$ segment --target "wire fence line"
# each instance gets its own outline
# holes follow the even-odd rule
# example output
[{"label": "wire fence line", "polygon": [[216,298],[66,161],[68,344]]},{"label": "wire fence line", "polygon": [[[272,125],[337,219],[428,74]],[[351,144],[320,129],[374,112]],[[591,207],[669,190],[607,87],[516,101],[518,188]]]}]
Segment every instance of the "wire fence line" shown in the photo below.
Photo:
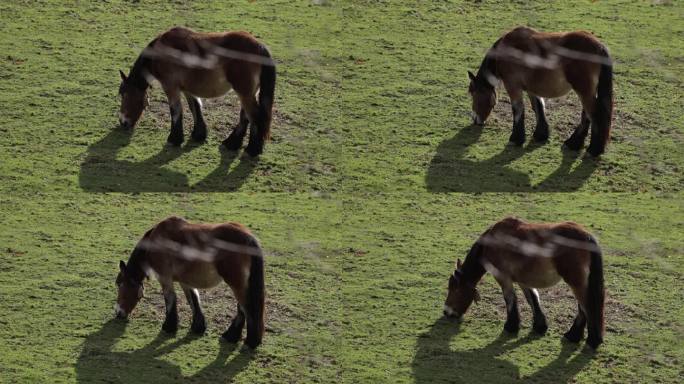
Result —
[{"label": "wire fence line", "polygon": [[[220,258],[220,252],[225,251],[263,257],[263,252],[260,247],[252,246],[218,239],[202,233],[199,240],[189,236],[187,242],[181,242],[163,237],[157,237],[153,239],[143,239],[137,243],[137,247],[148,251],[163,252],[185,260],[207,262],[214,262]],[[522,239],[506,234],[482,235],[476,243],[533,257],[553,257],[560,248],[568,248],[596,252],[601,251],[596,243],[589,241],[583,241],[551,233],[550,231],[538,232],[540,242]]]},{"label": "wire fence line", "polygon": [[220,259],[220,253],[224,251],[263,257],[263,252],[260,247],[246,245],[227,241],[211,237],[207,235],[201,242],[195,241],[189,237],[189,243],[183,243],[162,237],[158,237],[152,240],[144,239],[139,242],[137,247],[150,251],[163,252],[182,259],[190,261],[213,262]]},{"label": "wire fence line", "polygon": [[548,43],[543,46],[548,52],[544,55],[527,52],[504,44],[500,44],[495,47],[488,50],[487,55],[499,59],[506,61],[510,61],[534,69],[540,68],[551,70],[559,68],[563,58],[589,62],[605,65],[612,65],[613,61],[610,57],[574,50]]},{"label": "wire fence line", "polygon": [[504,234],[484,235],[479,238],[477,242],[480,244],[495,248],[507,250],[528,256],[539,257],[553,257],[560,248],[568,248],[588,251],[593,252],[600,252],[598,245],[589,241],[583,241],[555,234],[548,231],[538,232],[541,242],[532,241],[521,239],[511,235]]},{"label": "wire fence line", "polygon": [[202,41],[197,42],[204,51],[203,54],[181,50],[161,43],[154,44],[154,46],[145,48],[141,54],[144,57],[155,59],[159,59],[167,61],[190,68],[211,69],[215,69],[219,64],[219,58],[226,58],[255,63],[261,65],[272,66],[276,65],[275,61],[270,57],[250,53],[226,48],[218,45]]}]

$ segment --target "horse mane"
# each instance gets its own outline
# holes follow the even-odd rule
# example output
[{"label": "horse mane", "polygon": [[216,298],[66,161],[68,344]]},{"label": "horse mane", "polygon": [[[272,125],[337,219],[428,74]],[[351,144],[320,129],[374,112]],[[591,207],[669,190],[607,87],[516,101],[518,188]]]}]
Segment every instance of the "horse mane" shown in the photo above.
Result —
[{"label": "horse mane", "polygon": [[156,38],[150,42],[140,55],[139,55],[131,68],[129,75],[126,82],[143,91],[148,88],[150,84],[147,80],[148,68],[151,61],[149,57],[145,55],[145,51],[153,46],[159,38]]},{"label": "horse mane", "polygon": [[503,38],[499,38],[492,46],[487,52],[481,64],[477,73],[476,78],[484,81],[484,83],[488,84],[493,86],[489,79],[491,75],[498,79],[500,76],[497,69],[497,61],[496,57],[493,52],[497,47],[502,39]]},{"label": "horse mane", "polygon": [[486,272],[481,259],[484,248],[482,244],[481,245],[479,241],[474,243],[469,252],[465,258],[461,268],[463,278],[468,279],[472,279],[471,284],[472,282],[473,287],[475,286]]},{"label": "horse mane", "polygon": [[132,252],[126,265],[126,270],[136,283],[140,283],[147,275],[144,268],[145,260],[147,256],[147,251],[146,247],[142,244],[150,235],[153,230],[154,229],[150,229],[144,234],[142,239],[138,243]]}]

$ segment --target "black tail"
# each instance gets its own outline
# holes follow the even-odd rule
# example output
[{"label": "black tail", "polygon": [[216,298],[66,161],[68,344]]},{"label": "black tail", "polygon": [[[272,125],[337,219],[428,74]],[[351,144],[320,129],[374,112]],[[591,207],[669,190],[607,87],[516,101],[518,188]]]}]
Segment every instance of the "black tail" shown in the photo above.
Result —
[{"label": "black tail", "polygon": [[[276,70],[275,63],[271,60],[271,64],[262,64],[260,78],[259,105],[258,118],[260,123],[259,126],[259,133],[264,141],[270,139],[270,129],[272,118],[272,112],[274,97],[276,78]],[[260,54],[271,59],[271,55],[266,47],[262,45]]]},{"label": "black tail", "polygon": [[[613,97],[613,72],[612,63],[603,63],[601,67],[597,89],[597,95],[593,120],[592,135],[590,153],[594,156],[599,156],[604,152],[610,138],[614,102]],[[607,59],[611,60],[607,50],[604,48],[604,54]]]},{"label": "black tail", "polygon": [[[246,296],[247,326],[247,336],[246,343],[252,348],[256,348],[261,342],[264,332],[264,316],[265,294],[263,255],[251,255],[251,263]],[[259,247],[257,242],[255,247]]]},{"label": "black tail", "polygon": [[604,319],[604,313],[605,293],[602,254],[595,239],[591,236],[590,241],[597,248],[590,252],[591,255],[588,282],[587,301],[586,306],[589,337],[587,341],[591,347],[595,348],[602,343],[605,326]]}]

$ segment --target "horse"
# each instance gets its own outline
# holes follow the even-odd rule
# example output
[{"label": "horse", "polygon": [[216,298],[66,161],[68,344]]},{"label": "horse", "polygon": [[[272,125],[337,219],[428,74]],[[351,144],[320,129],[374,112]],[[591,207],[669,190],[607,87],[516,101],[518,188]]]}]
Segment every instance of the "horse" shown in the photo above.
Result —
[{"label": "horse", "polygon": [[222,335],[223,340],[234,343],[240,340],[243,327],[247,325],[246,345],[254,349],[261,343],[264,331],[264,313],[265,293],[262,249],[258,241],[247,228],[236,222],[217,224],[194,224],[175,216],[161,221],[145,233],[132,252],[127,262],[120,260],[116,282],[118,293],[115,309],[116,317],[126,319],[143,296],[143,280],[150,276],[156,277],[161,286],[165,303],[166,317],[161,330],[175,334],[179,323],[174,282],[179,282],[192,309],[191,333],[202,334],[206,331],[206,322],[200,304],[198,289],[212,288],[223,281],[230,287],[238,303],[237,312],[229,327]]},{"label": "horse", "polygon": [[587,344],[595,350],[603,341],[604,329],[604,307],[605,295],[602,254],[595,238],[578,224],[572,222],[552,223],[529,223],[517,218],[508,217],[496,223],[483,233],[471,248],[463,263],[457,258],[456,267],[448,282],[448,292],[443,312],[446,317],[460,319],[466,312],[472,302],[478,300],[477,284],[486,272],[491,273],[502,289],[507,312],[504,330],[516,334],[521,324],[513,284],[518,283],[533,312],[533,332],[544,335],[548,329],[547,320],[541,308],[537,288],[547,288],[555,285],[562,279],[569,285],[578,303],[577,314],[571,327],[564,335],[570,342],[579,342],[583,336],[585,325],[588,330]]},{"label": "horse", "polygon": [[518,27],[500,37],[487,52],[476,75],[469,71],[469,90],[472,100],[472,118],[475,125],[484,125],[497,100],[496,88],[501,81],[510,98],[514,121],[509,143],[520,146],[525,140],[523,90],[527,94],[536,116],[536,126],[532,138],[539,143],[547,142],[549,135],[548,124],[546,119],[544,98],[557,98],[567,94],[571,89],[577,94],[583,107],[579,124],[571,135],[564,143],[564,147],[574,151],[580,151],[591,125],[591,137],[587,153],[595,157],[602,155],[609,140],[613,110],[613,79],[612,60],[606,47],[589,32],[579,31],[556,33],[540,32],[528,27]]},{"label": "horse", "polygon": [[[175,27],[163,32],[150,42],[138,57],[127,75],[120,70],[121,81],[119,91],[121,102],[119,117],[120,128],[132,129],[138,121],[147,103],[146,93],[151,81],[155,79],[159,82],[168,99],[171,118],[171,129],[167,140],[170,145],[180,146],[184,140],[182,121],[181,93],[185,96],[194,119],[194,124],[191,139],[200,143],[206,141],[207,133],[200,98],[215,98],[224,95],[232,88],[239,98],[241,105],[239,122],[227,139],[222,143],[227,149],[237,151],[241,146],[249,124],[250,136],[246,152],[254,158],[263,152],[264,141],[270,137],[270,130],[276,78],[275,64],[268,49],[248,32],[238,31],[215,33],[200,33],[187,28]],[[259,91],[258,100],[255,95]]]}]

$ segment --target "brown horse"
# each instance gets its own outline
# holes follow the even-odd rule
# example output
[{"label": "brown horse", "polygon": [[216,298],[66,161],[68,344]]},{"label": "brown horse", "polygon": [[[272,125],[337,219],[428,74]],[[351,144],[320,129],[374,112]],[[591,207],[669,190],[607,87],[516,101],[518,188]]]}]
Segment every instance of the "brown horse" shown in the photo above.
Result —
[{"label": "brown horse", "polygon": [[513,284],[518,283],[533,311],[533,330],[543,335],[548,328],[546,318],[542,311],[536,288],[552,287],[562,279],[570,286],[578,303],[578,312],[572,326],[565,336],[570,341],[577,342],[581,339],[586,325],[588,329],[587,344],[595,349],[602,343],[604,331],[604,288],[602,254],[594,237],[580,226],[571,222],[548,224],[527,223],[517,218],[506,218],[489,228],[472,247],[464,262],[457,260],[456,269],[449,279],[448,294],[443,313],[448,317],[461,317],[478,297],[476,286],[486,272],[490,272],[502,288],[507,310],[507,320],[503,328],[509,332],[518,332],[520,320]]},{"label": "brown horse", "polygon": [[206,322],[201,308],[197,288],[205,289],[213,287],[224,281],[230,286],[238,303],[236,315],[222,337],[229,342],[236,342],[240,339],[243,327],[247,322],[247,335],[245,343],[253,349],[260,344],[264,333],[264,308],[265,294],[263,270],[263,255],[258,240],[241,224],[233,222],[218,224],[192,224],[179,217],[171,217],[162,221],[146,233],[136,246],[127,263],[120,261],[120,271],[116,279],[118,295],[115,313],[117,317],[127,318],[142,297],[144,277],[155,276],[160,283],[165,301],[166,318],[161,329],[174,334],[179,326],[174,282],[179,282],[192,309],[191,331],[202,335],[206,329]]},{"label": "brown horse", "polygon": [[[206,140],[207,133],[199,98],[213,98],[222,96],[232,88],[240,98],[241,106],[239,122],[231,134],[223,143],[230,150],[239,150],[249,124],[250,137],[246,152],[252,156],[257,156],[263,152],[264,141],[269,138],[276,77],[275,65],[267,48],[247,32],[201,33],[180,27],[175,27],[161,34],[149,43],[136,60],[128,76],[120,71],[122,81],[119,90],[122,99],[119,117],[121,128],[131,129],[138,121],[146,104],[146,92],[153,78],[158,80],[168,99],[172,122],[168,143],[179,146],[183,141],[181,93],[185,96],[194,119],[194,127],[190,138],[200,143]],[[255,95],[259,91],[258,102]]]},{"label": "brown horse", "polygon": [[514,118],[513,129],[509,142],[521,146],[525,140],[523,90],[527,93],[538,121],[532,138],[538,142],[547,142],[549,134],[544,108],[544,98],[556,98],[565,95],[572,89],[578,95],[583,107],[580,123],[571,136],[563,145],[574,151],[581,149],[591,124],[591,138],[587,152],[593,156],[599,156],[604,152],[609,139],[613,109],[612,61],[606,47],[596,38],[588,32],[546,33],[525,27],[518,27],[497,40],[486,55],[476,75],[468,72],[470,80],[469,91],[472,97],[472,115],[474,124],[483,125],[496,103],[496,87],[501,81],[510,98]]}]

